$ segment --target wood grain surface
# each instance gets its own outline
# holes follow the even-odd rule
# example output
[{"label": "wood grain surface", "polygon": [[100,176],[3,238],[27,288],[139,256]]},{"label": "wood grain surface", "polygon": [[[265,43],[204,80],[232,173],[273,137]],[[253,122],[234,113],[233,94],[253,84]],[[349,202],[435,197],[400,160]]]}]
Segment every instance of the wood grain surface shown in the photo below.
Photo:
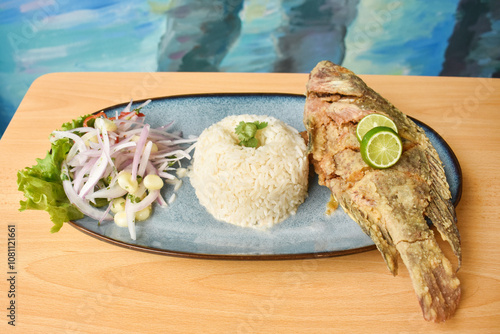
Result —
[{"label": "wood grain surface", "polygon": [[[129,250],[97,240],[66,224],[56,235],[48,232],[52,225],[46,212],[17,212],[23,195],[16,189],[16,171],[35,163],[35,158],[44,156],[49,147],[48,134],[63,123],[78,116],[133,99],[183,94],[221,92],[267,92],[304,93],[307,74],[179,73],[55,73],[40,77],[31,86],[0,142],[1,263],[0,282],[0,332],[41,333],[399,333],[500,333],[500,79],[391,76],[363,76],[366,82],[403,111],[431,126],[449,143],[460,161],[463,173],[463,195],[457,210],[458,222],[462,238],[463,264],[458,276],[462,283],[462,300],[454,317],[445,323],[435,324],[424,321],[406,269],[402,264],[397,277],[391,275],[378,251],[331,258],[285,261],[226,261],[177,258]],[[7,225],[16,226],[16,280],[15,285],[16,327],[8,325],[9,290],[7,244]],[[440,242],[446,253],[452,258],[448,245]]]}]

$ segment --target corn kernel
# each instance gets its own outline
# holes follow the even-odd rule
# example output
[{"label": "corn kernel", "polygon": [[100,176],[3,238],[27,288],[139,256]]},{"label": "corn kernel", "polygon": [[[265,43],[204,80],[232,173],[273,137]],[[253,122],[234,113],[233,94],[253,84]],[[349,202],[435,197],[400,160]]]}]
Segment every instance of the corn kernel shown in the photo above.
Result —
[{"label": "corn kernel", "polygon": [[135,219],[138,221],[143,221],[147,219],[151,214],[152,210],[152,206],[150,205],[145,208],[135,213]]},{"label": "corn kernel", "polygon": [[150,174],[146,176],[143,181],[145,186],[148,190],[158,190],[162,188],[164,184],[163,180],[157,175],[154,174]]},{"label": "corn kernel", "polygon": [[[159,149],[158,150],[158,146],[154,143],[152,143],[151,151],[149,152],[153,153],[157,153]],[[136,135],[135,135],[131,137],[131,141],[137,143],[139,141],[140,137]],[[143,153],[147,144],[146,142],[146,145],[144,145],[142,153]]]},{"label": "corn kernel", "polygon": [[138,188],[138,184],[137,180],[133,180],[130,172],[122,171],[121,171],[118,176],[118,183],[122,189],[126,190],[130,193],[134,193],[136,192]]},{"label": "corn kernel", "polygon": [[117,198],[112,201],[111,210],[112,212],[116,214],[117,213],[125,210],[125,199],[120,197],[121,198]]},{"label": "corn kernel", "polygon": [[127,220],[127,216],[125,211],[121,211],[117,213],[116,213],[114,217],[114,220],[115,224],[121,227],[127,227],[128,225]]},{"label": "corn kernel", "polygon": [[91,141],[93,143],[98,143],[98,139],[97,136],[93,136],[91,137],[86,137],[89,138],[84,141],[84,142],[87,147],[91,147],[90,146]]},{"label": "corn kernel", "polygon": [[144,182],[142,182],[138,185],[138,189],[134,192],[129,194],[131,195],[137,198],[135,199],[138,201],[139,201],[145,198],[147,195],[146,191],[147,189],[144,184]]},{"label": "corn kernel", "polygon": [[94,127],[94,128],[103,130],[102,129],[104,128],[108,131],[116,131],[117,129],[117,125],[113,121],[106,118],[98,118],[95,120]]}]

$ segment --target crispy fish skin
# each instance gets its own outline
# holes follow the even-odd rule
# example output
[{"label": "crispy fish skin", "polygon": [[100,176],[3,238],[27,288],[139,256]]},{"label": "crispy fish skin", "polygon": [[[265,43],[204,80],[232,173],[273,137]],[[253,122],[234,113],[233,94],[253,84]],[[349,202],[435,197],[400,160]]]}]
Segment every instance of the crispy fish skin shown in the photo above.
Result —
[{"label": "crispy fish skin", "polygon": [[[319,183],[330,188],[333,195],[344,209],[373,240],[393,275],[397,274],[399,253],[408,270],[425,319],[429,321],[441,322],[452,316],[457,308],[461,294],[460,283],[450,262],[443,254],[425,220],[425,216],[429,217],[441,235],[450,245],[458,260],[458,269],[461,264],[460,236],[456,224],[456,217],[443,167],[438,155],[423,130],[385,99],[370,88],[351,71],[328,61],[322,61],[311,71],[307,85],[307,95],[304,113],[304,121],[308,134],[311,160],[319,177]],[[394,167],[382,170],[373,169],[363,161],[359,152],[360,146],[355,134],[356,124],[369,113],[379,113],[387,116],[395,122],[403,142],[403,155]]]}]

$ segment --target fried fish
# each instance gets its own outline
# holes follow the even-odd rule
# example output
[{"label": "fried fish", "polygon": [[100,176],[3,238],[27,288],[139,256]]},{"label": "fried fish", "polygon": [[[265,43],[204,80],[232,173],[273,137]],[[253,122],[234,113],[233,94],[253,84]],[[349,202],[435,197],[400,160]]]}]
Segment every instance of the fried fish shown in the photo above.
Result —
[{"label": "fried fish", "polygon": [[[311,71],[307,85],[307,95],[304,113],[304,123],[307,130],[312,162],[319,177],[319,183],[328,187],[339,204],[374,242],[393,275],[397,275],[399,254],[408,270],[425,319],[429,321],[441,322],[451,317],[457,308],[461,293],[460,283],[450,261],[445,256],[436,241],[433,230],[429,227],[424,217],[428,217],[444,239],[449,243],[458,260],[458,269],[461,263],[461,248],[454,207],[451,202],[451,195],[440,158],[422,129],[389,102],[369,87],[351,71],[328,61],[322,61]],[[379,113],[392,119],[397,126],[399,135],[403,142],[403,154],[395,166],[385,169],[373,169],[364,162],[360,153],[360,145],[356,137],[356,125],[365,116],[372,113]]]}]

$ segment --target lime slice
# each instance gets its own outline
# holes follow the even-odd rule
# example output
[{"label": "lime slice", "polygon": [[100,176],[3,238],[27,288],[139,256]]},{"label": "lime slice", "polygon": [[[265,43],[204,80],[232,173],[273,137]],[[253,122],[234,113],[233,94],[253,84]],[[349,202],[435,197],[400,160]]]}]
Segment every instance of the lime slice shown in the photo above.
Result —
[{"label": "lime slice", "polygon": [[376,127],[382,126],[391,128],[393,130],[398,134],[398,130],[395,123],[391,119],[386,116],[379,114],[373,113],[375,114],[370,114],[361,119],[357,126],[356,130],[356,134],[359,142],[361,142],[365,134],[372,129]]},{"label": "lime slice", "polygon": [[360,146],[360,150],[363,160],[369,165],[374,168],[387,168],[392,166],[400,159],[402,152],[402,141],[396,132],[392,129],[388,127],[376,127],[367,132],[363,138]]}]

